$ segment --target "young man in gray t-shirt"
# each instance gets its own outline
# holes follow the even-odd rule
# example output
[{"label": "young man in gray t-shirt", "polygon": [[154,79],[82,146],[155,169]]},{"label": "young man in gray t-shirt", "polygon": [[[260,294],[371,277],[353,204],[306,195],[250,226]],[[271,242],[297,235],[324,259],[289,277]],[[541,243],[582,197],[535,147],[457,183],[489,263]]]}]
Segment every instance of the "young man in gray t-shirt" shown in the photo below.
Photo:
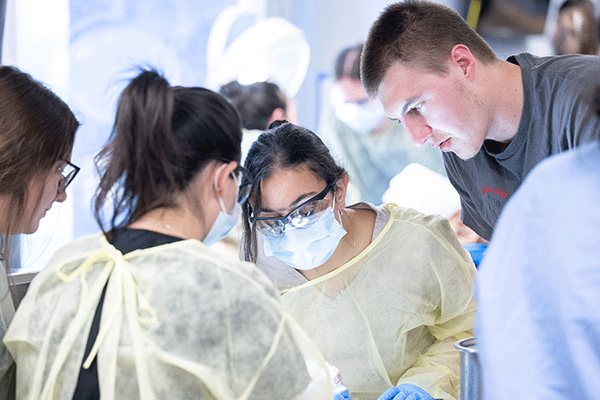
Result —
[{"label": "young man in gray t-shirt", "polygon": [[600,138],[600,123],[588,111],[593,90],[600,73],[600,58],[592,56],[573,56],[538,58],[525,53],[514,56],[505,61],[497,58],[489,46],[456,12],[445,6],[427,1],[408,0],[388,6],[373,25],[362,54],[361,77],[368,94],[379,96],[388,117],[402,122],[415,145],[429,144],[442,150],[448,176],[461,196],[463,222],[486,239],[490,239],[497,219],[504,205],[533,167],[548,156]]}]

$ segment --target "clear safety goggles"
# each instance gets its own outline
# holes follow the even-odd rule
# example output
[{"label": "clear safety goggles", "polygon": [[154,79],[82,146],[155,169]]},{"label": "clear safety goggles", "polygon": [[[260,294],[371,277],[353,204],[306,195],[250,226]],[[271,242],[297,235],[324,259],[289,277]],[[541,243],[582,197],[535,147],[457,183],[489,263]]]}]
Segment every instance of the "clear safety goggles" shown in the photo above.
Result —
[{"label": "clear safety goggles", "polygon": [[327,186],[323,191],[308,200],[292,210],[284,216],[262,216],[265,214],[260,214],[250,217],[251,222],[255,224],[258,231],[267,236],[277,236],[283,234],[287,225],[296,228],[306,228],[314,224],[331,204],[331,200],[324,197],[334,188],[334,183]]}]

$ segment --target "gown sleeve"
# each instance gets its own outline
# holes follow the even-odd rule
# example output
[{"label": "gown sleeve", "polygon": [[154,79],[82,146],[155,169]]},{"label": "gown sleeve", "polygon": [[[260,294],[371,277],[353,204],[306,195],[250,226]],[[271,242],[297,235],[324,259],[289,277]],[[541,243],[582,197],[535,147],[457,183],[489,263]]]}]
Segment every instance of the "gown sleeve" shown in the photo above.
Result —
[{"label": "gown sleeve", "polygon": [[426,328],[433,337],[433,343],[400,378],[397,384],[406,383],[414,384],[424,389],[435,399],[458,399],[460,379],[460,353],[454,346],[456,341],[472,336],[476,305],[473,295],[473,286],[475,274],[475,266],[458,241],[447,220],[436,217],[431,219],[427,232],[416,233],[422,235],[420,242],[428,260],[427,264],[433,277],[429,290],[423,290],[425,301],[437,306],[424,316]]}]

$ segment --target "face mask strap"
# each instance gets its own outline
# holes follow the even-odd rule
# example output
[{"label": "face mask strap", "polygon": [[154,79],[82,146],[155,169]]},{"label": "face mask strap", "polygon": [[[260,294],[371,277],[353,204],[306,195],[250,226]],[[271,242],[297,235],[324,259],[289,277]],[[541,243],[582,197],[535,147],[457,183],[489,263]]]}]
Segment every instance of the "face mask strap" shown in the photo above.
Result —
[{"label": "face mask strap", "polygon": [[[343,224],[342,213],[343,210],[341,209],[339,210],[338,211],[340,226],[341,224],[343,229],[344,228]],[[333,206],[332,204],[332,208],[334,208]]]},{"label": "face mask strap", "polygon": [[218,188],[218,180],[219,174],[223,168],[224,169],[227,165],[227,163],[223,163],[216,171],[213,184],[218,196],[219,201],[222,211],[228,214],[228,213],[225,207],[222,197]]}]

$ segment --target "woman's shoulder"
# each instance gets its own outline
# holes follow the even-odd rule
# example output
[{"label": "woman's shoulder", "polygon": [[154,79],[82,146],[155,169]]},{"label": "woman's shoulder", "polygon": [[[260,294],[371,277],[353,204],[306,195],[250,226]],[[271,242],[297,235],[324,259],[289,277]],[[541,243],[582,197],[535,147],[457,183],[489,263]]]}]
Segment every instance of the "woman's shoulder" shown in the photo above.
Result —
[{"label": "woman's shoulder", "polygon": [[422,251],[427,252],[437,249],[453,252],[457,251],[461,254],[463,251],[447,219],[437,214],[425,214],[410,208],[405,208],[389,203],[372,208],[377,212],[377,219],[373,242],[378,245],[388,248],[392,251],[408,247]]},{"label": "woman's shoulder", "polygon": [[277,296],[277,292],[272,282],[264,272],[251,263],[226,257],[197,240],[187,240],[140,252],[137,256],[140,263],[149,258],[156,258],[157,263],[168,265],[180,265],[183,270],[198,271],[203,272],[197,276],[213,275],[219,275],[231,285],[245,285],[252,290],[264,292],[270,296]]},{"label": "woman's shoulder", "polygon": [[99,250],[103,247],[104,243],[108,244],[102,233],[97,233],[95,234],[89,235],[78,238],[66,244],[55,252],[42,272],[52,269],[53,266],[61,265],[72,260],[72,262],[76,262],[79,260],[85,259]]},{"label": "woman's shoulder", "polygon": [[412,227],[416,230],[431,230],[438,231],[440,227],[449,228],[449,224],[446,218],[436,214],[424,214],[411,208],[401,207],[393,203],[382,204],[377,206],[366,202],[361,202],[349,207],[356,210],[370,210],[374,212],[376,216],[376,230],[379,225],[382,231],[388,225],[388,229],[395,227],[395,229]]},{"label": "woman's shoulder", "polygon": [[[186,276],[188,285],[195,285],[205,277],[218,275],[222,276],[232,284],[249,286],[270,296],[276,295],[276,291],[270,279],[253,264],[225,257],[197,240],[183,240],[146,249],[136,250],[123,255],[108,242],[102,233],[76,239],[58,250],[51,259],[47,266],[39,275],[45,275],[54,276],[57,269],[61,269],[65,274],[77,268],[89,259],[98,259],[92,264],[104,265],[104,260],[114,259],[123,261],[130,266],[132,273],[146,276],[150,275],[163,278],[168,281],[178,276]],[[179,279],[180,284],[186,284],[184,280]]]}]

